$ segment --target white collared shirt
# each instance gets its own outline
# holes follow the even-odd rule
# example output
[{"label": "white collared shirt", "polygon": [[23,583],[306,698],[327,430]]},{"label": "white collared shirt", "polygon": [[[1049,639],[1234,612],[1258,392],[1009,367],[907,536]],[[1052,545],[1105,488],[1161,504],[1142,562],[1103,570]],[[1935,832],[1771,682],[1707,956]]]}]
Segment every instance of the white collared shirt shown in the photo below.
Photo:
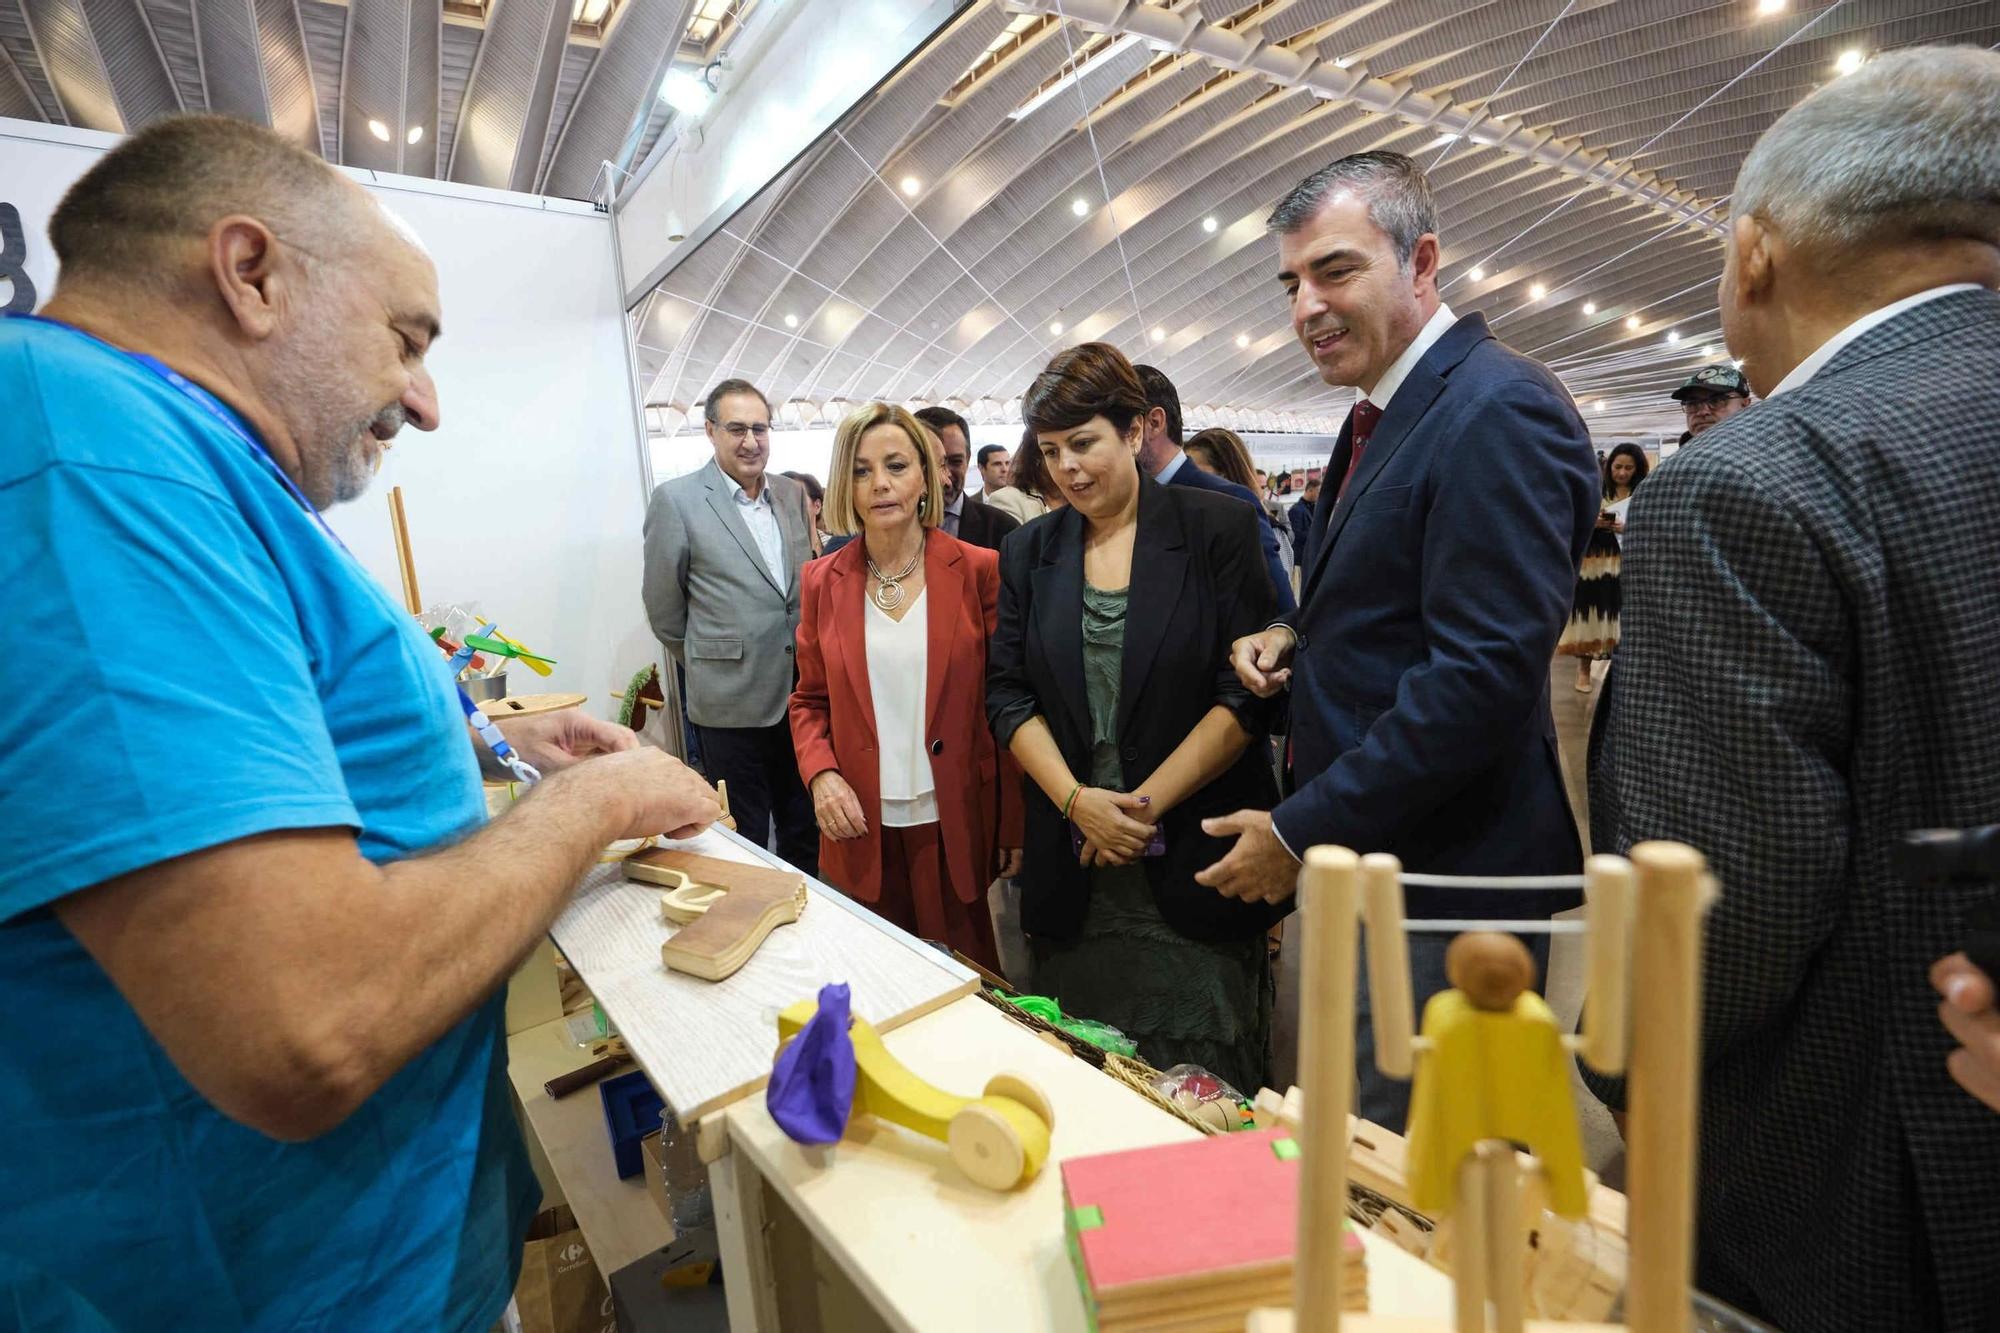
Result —
[{"label": "white collared shirt", "polygon": [[944,506],[942,524],[948,536],[958,537],[961,524],[964,507],[968,500],[967,494],[962,489],[957,500]]},{"label": "white collared shirt", "polygon": [[1168,484],[1180,468],[1188,461],[1185,452],[1177,447],[1174,452],[1173,456],[1153,478],[1161,484]]},{"label": "white collared shirt", "polygon": [[729,478],[732,496],[756,544],[773,581],[782,592],[788,590],[782,534],[772,498],[772,488],[767,480],[754,501],[739,483]]},{"label": "white collared shirt", "polygon": [[1448,305],[1441,304],[1412,341],[1380,377],[1374,386],[1363,389],[1362,397],[1385,413],[1393,396],[1410,372],[1458,320]]},{"label": "white collared shirt", "polygon": [[1907,297],[1864,315],[1834,334],[1789,373],[1766,395],[1767,399],[1802,386],[1828,364],[1840,351],[1866,333],[1907,310],[1941,297],[1963,291],[1982,290],[1980,284],[1968,282],[1939,286]]}]

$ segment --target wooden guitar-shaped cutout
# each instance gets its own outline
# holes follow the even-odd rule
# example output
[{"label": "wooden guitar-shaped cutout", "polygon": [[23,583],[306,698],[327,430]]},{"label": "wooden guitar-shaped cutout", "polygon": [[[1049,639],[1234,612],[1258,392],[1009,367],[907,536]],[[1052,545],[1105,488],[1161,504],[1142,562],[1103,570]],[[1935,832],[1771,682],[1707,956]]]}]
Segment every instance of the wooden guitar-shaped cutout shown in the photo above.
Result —
[{"label": "wooden guitar-shaped cutout", "polygon": [[745,964],[775,927],[797,921],[807,902],[806,881],[800,873],[711,857],[680,850],[661,848],[637,853],[623,861],[626,878],[669,887],[662,901],[662,915],[667,921],[687,923],[662,946],[662,960],[668,968],[711,981],[724,980]]}]

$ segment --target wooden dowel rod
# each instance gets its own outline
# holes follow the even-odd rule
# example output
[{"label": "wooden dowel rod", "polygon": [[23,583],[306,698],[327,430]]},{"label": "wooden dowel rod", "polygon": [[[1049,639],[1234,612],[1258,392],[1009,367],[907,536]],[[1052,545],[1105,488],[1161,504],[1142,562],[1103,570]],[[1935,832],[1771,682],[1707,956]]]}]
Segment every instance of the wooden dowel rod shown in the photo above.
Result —
[{"label": "wooden dowel rod", "polygon": [[1635,876],[1630,862],[1618,856],[1598,855],[1590,858],[1585,868],[1588,924],[1583,1054],[1591,1067],[1603,1074],[1621,1074],[1625,1065],[1629,1017],[1630,927]]},{"label": "wooden dowel rod", "polygon": [[1459,1189],[1451,1217],[1453,1248],[1451,1262],[1456,1333],[1485,1333],[1487,1282],[1490,1265],[1486,1197],[1489,1173],[1485,1159],[1476,1152],[1468,1153],[1458,1165]]},{"label": "wooden dowel rod", "polygon": [[1414,1066],[1412,1043],[1415,1025],[1400,860],[1387,853],[1370,853],[1360,860],[1366,925],[1367,969],[1371,1000],[1371,1016],[1377,1067],[1387,1076],[1400,1079],[1412,1078]]},{"label": "wooden dowel rod", "polygon": [[1628,1086],[1629,1276],[1624,1308],[1630,1333],[1684,1333],[1689,1324],[1699,1045],[1705,862],[1700,853],[1682,844],[1646,841],[1631,850],[1637,881],[1630,990],[1647,1005],[1643,1019],[1632,1025]]},{"label": "wooden dowel rod", "polygon": [[417,582],[401,487],[390,487],[389,500],[397,559],[406,609],[413,615],[421,615],[423,606]]},{"label": "wooden dowel rod", "polygon": [[1301,874],[1299,900],[1304,927],[1300,1056],[1304,1125],[1294,1277],[1294,1327],[1318,1333],[1339,1333],[1345,1260],[1342,1243],[1346,1217],[1348,1121],[1354,1078],[1354,1018],[1359,894],[1357,857],[1348,849],[1322,846],[1308,849]]},{"label": "wooden dowel rod", "polygon": [[1476,1149],[1486,1173],[1485,1224],[1490,1296],[1493,1305],[1495,1333],[1524,1333],[1524,1266],[1527,1249],[1520,1200],[1519,1170],[1516,1152],[1511,1144],[1498,1140],[1485,1140]]}]

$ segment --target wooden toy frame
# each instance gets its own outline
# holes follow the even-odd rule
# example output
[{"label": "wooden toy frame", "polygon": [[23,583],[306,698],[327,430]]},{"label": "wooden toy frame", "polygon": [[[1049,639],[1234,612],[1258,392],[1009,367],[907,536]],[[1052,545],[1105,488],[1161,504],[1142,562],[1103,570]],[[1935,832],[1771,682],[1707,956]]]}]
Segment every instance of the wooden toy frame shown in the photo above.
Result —
[{"label": "wooden toy frame", "polygon": [[[1482,1292],[1478,1281],[1460,1285],[1453,1333],[1485,1333],[1487,1296],[1493,1297],[1498,1333],[1567,1333],[1624,1328],[1634,1333],[1684,1333],[1689,1324],[1703,920],[1716,888],[1698,851],[1680,844],[1648,841],[1633,848],[1631,859],[1594,856],[1588,866],[1588,986],[1584,1033],[1569,1041],[1595,1069],[1628,1077],[1629,1272],[1622,1325],[1524,1321],[1519,1291]],[[1347,1137],[1352,1095],[1358,927],[1365,917],[1369,931],[1371,1004],[1380,1068],[1394,1076],[1409,1077],[1422,1039],[1414,1036],[1400,865],[1395,857],[1323,846],[1309,849],[1300,878],[1299,903],[1304,929],[1300,1063],[1304,1112],[1297,1262],[1292,1310],[1257,1310],[1247,1322],[1248,1333],[1444,1333],[1445,1324],[1341,1313],[1337,1246],[1346,1211]],[[1512,1150],[1483,1150],[1463,1167],[1458,1271],[1479,1271],[1478,1258],[1491,1247],[1518,1243],[1518,1208],[1494,1206],[1511,1195],[1517,1173]],[[1627,1059],[1629,996],[1648,996],[1645,1021],[1631,1026]]]}]

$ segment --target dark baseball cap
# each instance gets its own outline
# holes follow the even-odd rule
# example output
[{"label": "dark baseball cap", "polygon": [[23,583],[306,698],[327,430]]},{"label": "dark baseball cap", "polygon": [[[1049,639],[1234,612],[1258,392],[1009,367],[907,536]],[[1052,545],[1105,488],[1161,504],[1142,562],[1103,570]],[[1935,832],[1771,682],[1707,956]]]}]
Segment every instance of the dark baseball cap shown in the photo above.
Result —
[{"label": "dark baseball cap", "polygon": [[1684,400],[1696,392],[1723,394],[1740,394],[1749,397],[1750,387],[1746,377],[1731,363],[1725,362],[1702,367],[1670,395],[1675,400]]}]

